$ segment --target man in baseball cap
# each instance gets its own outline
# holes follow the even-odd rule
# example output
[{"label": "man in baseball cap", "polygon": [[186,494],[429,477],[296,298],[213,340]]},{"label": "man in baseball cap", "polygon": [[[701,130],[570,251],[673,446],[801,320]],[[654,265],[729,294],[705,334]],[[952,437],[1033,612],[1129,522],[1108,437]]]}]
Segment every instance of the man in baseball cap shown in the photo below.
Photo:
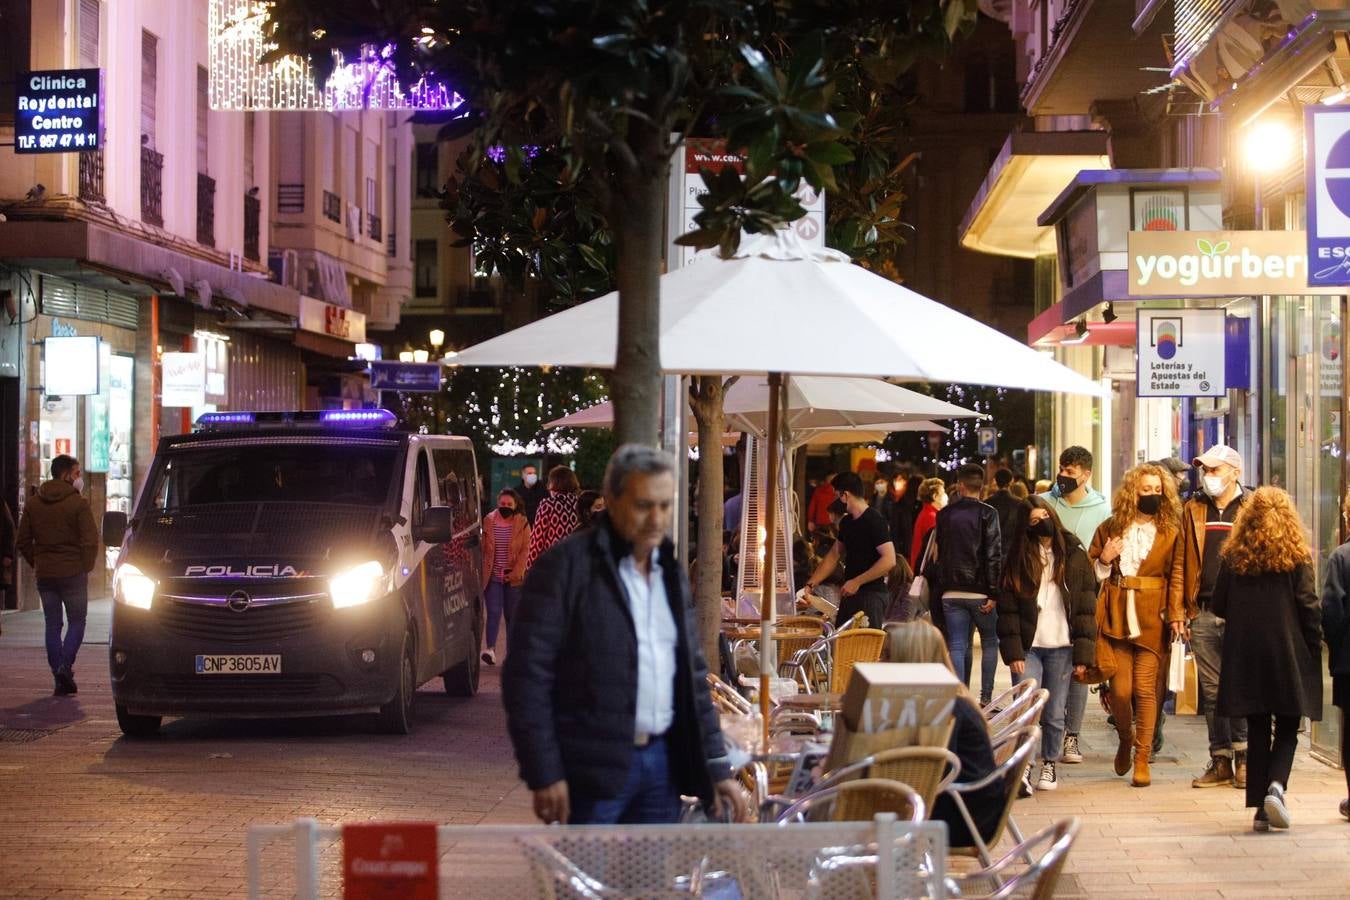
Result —
[{"label": "man in baseball cap", "polygon": [[1245,719],[1220,717],[1215,715],[1224,635],[1224,620],[1216,617],[1209,607],[1219,567],[1220,552],[1245,497],[1240,482],[1243,463],[1240,453],[1228,446],[1215,445],[1192,461],[1199,471],[1201,488],[1185,504],[1182,515],[1182,541],[1185,605],[1200,692],[1205,711],[1211,758],[1204,772],[1192,782],[1194,788],[1228,785],[1243,789],[1246,781],[1247,729]]}]

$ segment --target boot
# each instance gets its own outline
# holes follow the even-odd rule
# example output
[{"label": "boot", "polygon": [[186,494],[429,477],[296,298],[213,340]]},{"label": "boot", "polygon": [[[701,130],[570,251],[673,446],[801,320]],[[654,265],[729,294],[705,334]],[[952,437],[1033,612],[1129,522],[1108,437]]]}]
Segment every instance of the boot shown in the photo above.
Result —
[{"label": "boot", "polygon": [[1133,751],[1132,742],[1132,736],[1120,734],[1118,747],[1114,761],[1114,770],[1117,775],[1123,776],[1129,772],[1131,765],[1131,755]]},{"label": "boot", "polygon": [[1233,767],[1233,787],[1240,789],[1245,789],[1247,781],[1247,754],[1245,750],[1235,751]]},{"label": "boot", "polygon": [[1151,777],[1149,767],[1150,748],[1137,748],[1134,753],[1134,767],[1131,785],[1135,787],[1148,787],[1151,783]]},{"label": "boot", "polygon": [[1227,785],[1234,781],[1234,773],[1232,763],[1227,756],[1215,756],[1210,759],[1209,763],[1203,773],[1192,781],[1193,788],[1206,788]]}]

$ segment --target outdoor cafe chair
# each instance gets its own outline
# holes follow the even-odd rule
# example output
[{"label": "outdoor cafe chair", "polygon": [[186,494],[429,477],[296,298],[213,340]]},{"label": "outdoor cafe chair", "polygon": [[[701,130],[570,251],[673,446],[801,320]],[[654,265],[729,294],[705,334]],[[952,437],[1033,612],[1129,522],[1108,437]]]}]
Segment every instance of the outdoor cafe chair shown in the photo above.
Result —
[{"label": "outdoor cafe chair", "polygon": [[[903,782],[880,778],[861,778],[814,790],[790,802],[773,820],[780,826],[809,821],[870,821],[877,813],[894,812],[901,822],[922,823],[927,815],[927,808],[918,792]],[[786,802],[788,798],[770,798],[767,807]]]},{"label": "outdoor cafe chair", "polygon": [[[1017,843],[1021,843],[1023,839],[1012,817],[1012,807],[1018,796],[1019,786],[1039,746],[1041,729],[1037,726],[1031,726],[1006,737],[1003,742],[994,746],[996,760],[1004,757],[989,775],[972,782],[955,782],[947,786],[941,795],[951,797],[972,837],[973,845],[965,847],[951,846],[950,851],[953,855],[977,856],[985,867],[994,865],[989,849],[998,845],[1005,831],[1009,832]],[[1001,812],[993,833],[987,843],[982,837],[965,801],[965,795],[981,790],[992,784],[1000,784],[1003,792]]]},{"label": "outdoor cafe chair", "polygon": [[1034,692],[1037,686],[1035,678],[1025,678],[1000,693],[984,706],[983,711],[987,720],[994,719],[1019,702],[1024,700],[1026,695]]},{"label": "outdoor cafe chair", "polygon": [[860,612],[833,634],[822,638],[779,664],[779,676],[797,680],[808,693],[818,690],[842,692],[856,662],[878,661],[885,645],[886,631],[854,625],[866,617]]},{"label": "outdoor cafe chair", "polygon": [[[1057,822],[1016,846],[996,862],[982,869],[947,876],[945,882],[949,896],[956,898],[980,898],[984,900],[999,900],[1013,896],[1027,897],[1031,900],[1051,900],[1069,853],[1079,831],[1079,819],[1071,818]],[[1048,845],[1038,856],[1035,851],[1044,845]],[[1025,861],[1034,857],[1036,862],[1024,865]]]},{"label": "outdoor cafe chair", "polygon": [[1040,689],[1029,695],[1029,701],[1021,704],[1014,718],[1009,719],[1005,718],[995,725],[990,725],[991,741],[997,746],[1005,736],[1014,734],[1028,727],[1039,724],[1040,718],[1049,698],[1049,690]]},{"label": "outdoor cafe chair", "polygon": [[927,808],[931,810],[936,797],[956,780],[960,772],[960,759],[946,747],[909,746],[884,750],[824,774],[816,789],[827,788],[859,777],[895,780],[911,786],[922,798]]},{"label": "outdoor cafe chair", "polygon": [[733,687],[717,675],[711,672],[706,676],[714,705],[720,712],[744,715],[748,715],[754,712],[754,706]]}]

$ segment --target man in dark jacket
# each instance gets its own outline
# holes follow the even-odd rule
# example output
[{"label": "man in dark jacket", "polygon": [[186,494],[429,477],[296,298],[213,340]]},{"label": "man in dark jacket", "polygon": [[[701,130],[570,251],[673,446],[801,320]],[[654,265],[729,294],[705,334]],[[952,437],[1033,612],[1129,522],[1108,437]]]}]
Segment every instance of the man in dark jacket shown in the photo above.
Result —
[{"label": "man in dark jacket", "polygon": [[937,514],[934,562],[930,557],[930,567],[936,566],[936,580],[942,592],[942,607],[950,653],[955,671],[969,684],[970,676],[966,664],[972,645],[972,623],[980,632],[982,647],[980,702],[986,705],[991,698],[998,658],[995,601],[1002,577],[1003,545],[997,511],[979,500],[984,484],[984,471],[978,464],[967,464],[958,469],[957,482],[959,497]]},{"label": "man in dark jacket", "polygon": [[1026,514],[1030,510],[1027,501],[1021,500],[1011,494],[1009,489],[1013,476],[1009,469],[999,469],[994,476],[997,489],[984,501],[996,510],[999,520],[1003,554],[1006,560],[1013,536],[1019,524],[1018,513]]},{"label": "man in dark jacket", "polygon": [[[48,661],[54,676],[56,695],[76,694],[77,687],[73,677],[73,665],[84,636],[88,603],[87,575],[94,568],[98,547],[98,535],[88,502],[81,496],[83,485],[80,463],[69,455],[59,455],[52,461],[50,480],[41,485],[25,506],[19,524],[16,544],[23,558],[34,567],[46,625],[45,637]],[[70,625],[62,641],[63,609]]]},{"label": "man in dark jacket", "polygon": [[509,730],[523,779],[534,794],[534,811],[542,821],[584,824],[658,824],[678,821],[681,794],[694,795],[738,819],[742,812],[739,788],[732,780],[718,720],[706,683],[707,667],[698,642],[689,584],[667,537],[674,499],[673,461],[663,453],[637,445],[624,445],[611,458],[604,479],[606,510],[591,529],[572,535],[541,556],[527,576],[517,618],[511,625],[502,683]]},{"label": "man in dark jacket", "polygon": [[521,481],[514,488],[521,496],[524,502],[526,516],[529,524],[533,526],[538,507],[544,498],[548,496],[548,490],[546,486],[539,478],[537,466],[531,463],[522,467]]}]

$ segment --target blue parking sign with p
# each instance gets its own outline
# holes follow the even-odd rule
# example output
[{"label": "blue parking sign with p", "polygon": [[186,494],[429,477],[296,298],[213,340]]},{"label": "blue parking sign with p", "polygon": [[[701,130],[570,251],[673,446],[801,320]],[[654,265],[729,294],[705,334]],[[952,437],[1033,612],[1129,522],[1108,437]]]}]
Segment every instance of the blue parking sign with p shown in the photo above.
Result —
[{"label": "blue parking sign with p", "polygon": [[989,457],[997,455],[998,449],[998,440],[997,429],[991,426],[987,426],[978,428],[978,455]]}]

